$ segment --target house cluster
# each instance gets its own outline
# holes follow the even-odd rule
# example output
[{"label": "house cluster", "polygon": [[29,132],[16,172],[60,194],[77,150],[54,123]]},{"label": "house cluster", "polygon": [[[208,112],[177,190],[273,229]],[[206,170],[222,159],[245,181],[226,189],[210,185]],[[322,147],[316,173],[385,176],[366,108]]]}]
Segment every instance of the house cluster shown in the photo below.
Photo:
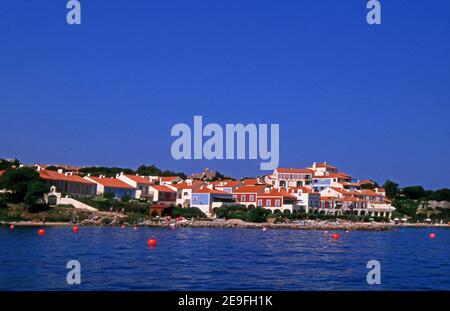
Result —
[{"label": "house cluster", "polygon": [[214,216],[214,208],[229,204],[242,204],[249,208],[262,207],[274,211],[289,212],[300,211],[311,213],[335,215],[353,214],[362,216],[367,215],[391,218],[394,210],[386,196],[383,188],[378,188],[373,180],[355,180],[349,175],[340,171],[335,167],[325,162],[314,164],[306,168],[278,168],[270,175],[252,179],[208,181],[213,174],[198,174],[184,180],[177,176],[143,176],[121,173],[112,178],[103,176],[81,176],[75,171],[52,171],[38,165],[37,168],[41,177],[55,187],[58,192],[75,196],[94,196],[109,193],[118,199],[125,197],[144,200],[162,205],[176,205],[180,207],[197,207],[209,216]]}]

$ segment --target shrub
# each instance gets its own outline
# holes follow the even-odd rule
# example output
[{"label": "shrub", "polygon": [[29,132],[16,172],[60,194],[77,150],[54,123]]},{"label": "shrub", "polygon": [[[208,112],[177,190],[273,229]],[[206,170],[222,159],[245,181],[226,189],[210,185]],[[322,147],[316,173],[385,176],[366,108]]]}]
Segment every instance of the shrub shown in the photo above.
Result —
[{"label": "shrub", "polygon": [[123,202],[112,199],[105,199],[99,198],[95,199],[89,198],[78,198],[77,200],[102,211],[108,211],[112,208],[116,210],[122,211],[122,209],[127,213],[137,213],[147,215],[149,208],[149,203],[131,202]]},{"label": "shrub", "polygon": [[6,202],[3,198],[0,198],[0,209],[4,209],[8,208],[8,206]]},{"label": "shrub", "polygon": [[251,222],[257,223],[266,222],[267,218],[271,213],[270,214],[270,210],[259,207],[255,208],[254,208],[247,211],[246,216],[246,221]]},{"label": "shrub", "polygon": [[221,218],[229,219],[234,218],[233,215],[240,215],[235,213],[239,211],[244,212],[248,211],[247,210],[245,206],[240,204],[233,204],[231,205],[224,205],[220,206],[222,207],[214,208],[214,212],[216,216],[216,217]]},{"label": "shrub", "polygon": [[172,213],[171,217],[176,218],[176,217],[195,218],[207,218],[207,217],[200,209],[196,207],[186,208],[179,208],[175,207],[172,209]]},{"label": "shrub", "polygon": [[146,216],[143,215],[138,213],[130,213],[132,214],[128,214],[126,220],[129,224],[139,224],[146,220]]},{"label": "shrub", "polygon": [[107,192],[103,193],[103,198],[109,200],[113,200],[115,198],[115,194],[111,192]]},{"label": "shrub", "polygon": [[131,196],[130,195],[126,195],[122,197],[121,200],[123,202],[129,202],[131,198]]}]

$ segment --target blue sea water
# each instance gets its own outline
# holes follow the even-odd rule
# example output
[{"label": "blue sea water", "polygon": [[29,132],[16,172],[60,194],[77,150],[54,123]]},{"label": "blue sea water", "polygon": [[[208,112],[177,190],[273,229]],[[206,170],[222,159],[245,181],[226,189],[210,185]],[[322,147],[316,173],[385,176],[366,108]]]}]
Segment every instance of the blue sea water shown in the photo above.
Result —
[{"label": "blue sea water", "polygon": [[[38,228],[17,228],[11,231],[6,227],[0,227],[0,290],[450,290],[450,230],[433,228],[412,229],[404,228],[384,232],[352,231],[348,233],[341,231],[341,239],[334,241],[322,231],[231,229],[178,228],[174,230],[162,228],[149,228],[83,227],[75,235],[69,227],[46,228],[46,235],[42,237],[37,235]],[[66,281],[67,270],[66,263],[74,259],[81,263],[81,285],[68,285]],[[381,265],[381,285],[368,285],[366,279],[369,269],[365,266],[369,260],[378,260]],[[158,240],[158,247],[152,248],[147,247],[147,240],[152,237]],[[428,239],[430,231],[437,234],[436,239]]]}]

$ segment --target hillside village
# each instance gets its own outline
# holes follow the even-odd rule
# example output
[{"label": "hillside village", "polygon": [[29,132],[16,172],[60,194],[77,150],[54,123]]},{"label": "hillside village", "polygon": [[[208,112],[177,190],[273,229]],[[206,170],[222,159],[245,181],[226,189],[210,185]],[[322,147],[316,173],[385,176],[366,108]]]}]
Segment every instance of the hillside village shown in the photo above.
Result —
[{"label": "hillside village", "polygon": [[261,207],[272,212],[291,213],[301,212],[307,214],[330,215],[349,215],[382,217],[388,219],[392,218],[395,209],[386,195],[386,191],[371,180],[357,180],[327,162],[313,164],[303,168],[277,168],[271,174],[255,178],[247,178],[240,180],[225,177],[209,169],[190,176],[163,176],[134,174],[121,171],[114,176],[86,173],[82,167],[68,166],[53,166],[38,164],[32,166],[52,190],[44,196],[49,205],[69,204],[82,208],[89,208],[84,198],[106,197],[124,201],[148,202],[152,207],[152,216],[161,215],[166,208],[173,206],[180,208],[196,207],[209,217],[215,217],[215,208],[238,204],[249,209]]}]

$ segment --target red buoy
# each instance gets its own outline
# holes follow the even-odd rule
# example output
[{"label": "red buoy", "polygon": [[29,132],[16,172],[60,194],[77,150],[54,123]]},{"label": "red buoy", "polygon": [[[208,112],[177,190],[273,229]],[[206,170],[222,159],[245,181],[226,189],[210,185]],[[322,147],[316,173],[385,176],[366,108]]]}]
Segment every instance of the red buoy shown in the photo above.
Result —
[{"label": "red buoy", "polygon": [[14,230],[14,225],[12,224],[9,226],[10,230]]},{"label": "red buoy", "polygon": [[429,236],[430,239],[432,239],[436,238],[437,235],[434,233],[430,233]]},{"label": "red buoy", "polygon": [[79,227],[77,226],[73,226],[72,230],[75,234],[76,233],[79,231]]},{"label": "red buoy", "polygon": [[157,245],[157,240],[155,239],[148,239],[147,243],[149,247],[156,247]]},{"label": "red buoy", "polygon": [[338,240],[340,238],[340,234],[336,233],[335,233],[331,235],[332,239],[334,240]]},{"label": "red buoy", "polygon": [[38,235],[40,236],[44,236],[46,233],[47,232],[43,229],[39,229],[38,231]]}]

